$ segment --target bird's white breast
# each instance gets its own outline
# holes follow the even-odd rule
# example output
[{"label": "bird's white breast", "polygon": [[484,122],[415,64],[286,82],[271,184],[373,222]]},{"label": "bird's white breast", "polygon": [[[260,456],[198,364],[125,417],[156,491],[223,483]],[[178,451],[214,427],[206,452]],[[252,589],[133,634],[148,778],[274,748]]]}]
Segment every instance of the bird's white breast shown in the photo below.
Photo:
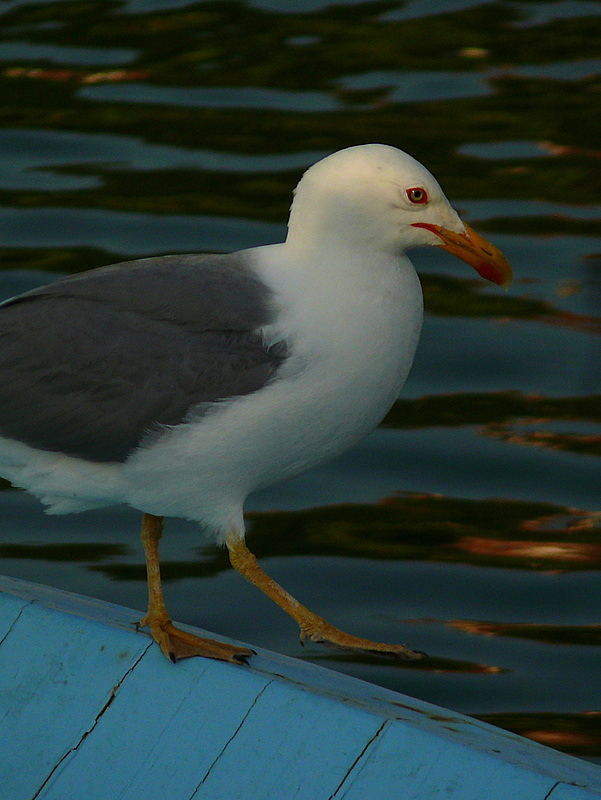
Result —
[{"label": "bird's white breast", "polygon": [[133,456],[125,467],[128,502],[153,514],[186,516],[220,529],[229,518],[231,525],[241,525],[241,506],[249,492],[290,476],[343,451],[374,428],[394,402],[409,371],[418,340],[422,316],[421,288],[414,270],[407,258],[395,259],[393,263],[349,265],[344,276],[324,264],[306,265],[291,263],[283,244],[254,250],[257,271],[273,291],[278,313],[277,321],[264,332],[267,341],[285,341],[291,354],[272,382],[255,393],[216,406],[211,412],[174,430],[156,445]]}]

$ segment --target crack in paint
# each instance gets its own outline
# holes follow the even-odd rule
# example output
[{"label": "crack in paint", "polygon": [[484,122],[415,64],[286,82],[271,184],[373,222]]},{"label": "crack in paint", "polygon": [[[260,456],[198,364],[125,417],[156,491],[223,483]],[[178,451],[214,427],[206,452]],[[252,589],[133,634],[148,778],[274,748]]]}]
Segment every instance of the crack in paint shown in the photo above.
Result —
[{"label": "crack in paint", "polygon": [[[34,601],[30,600],[23,605],[19,610],[17,615],[7,630],[5,634],[0,641],[0,647],[3,644],[14,629],[23,613],[30,605],[33,605]],[[4,721],[5,717],[10,714],[10,709],[7,707],[4,714],[0,718],[1,721]]]},{"label": "crack in paint", "polygon": [[274,683],[273,679],[266,684],[256,696],[241,720],[234,732],[224,745],[220,753],[215,758],[209,767],[201,781],[195,788],[189,800],[193,800],[196,795],[209,776],[211,772],[238,734],[250,714],[261,696],[272,683]]},{"label": "crack in paint", "polygon": [[554,793],[557,788],[562,785],[573,786],[586,789],[588,787],[584,784],[582,784],[571,781],[567,781],[559,780],[553,785],[549,791],[542,800],[551,800]]},{"label": "crack in paint", "polygon": [[544,800],[549,800],[549,799],[554,791],[557,787],[559,785],[564,782],[560,781],[557,781],[551,788],[548,792],[543,799]]},{"label": "crack in paint", "polygon": [[137,666],[148,651],[154,645],[151,641],[134,663],[121,677],[117,683],[111,689],[107,700],[96,716],[93,723],[88,730],[84,731],[79,740],[76,744],[68,749],[60,758],[30,800],[35,800],[49,783],[64,762],[72,753],[76,752],[84,741],[94,730],[102,717],[111,705],[116,696],[119,689],[128,676]]},{"label": "crack in paint", "polygon": [[34,600],[29,600],[20,608],[18,613],[3,637],[0,640],[0,646],[1,646],[13,630],[19,621],[24,611],[30,606],[34,604]]},{"label": "crack in paint", "polygon": [[334,792],[327,800],[334,800],[345,783],[357,765],[364,756],[366,752],[378,738],[384,729],[389,724],[389,720],[385,720],[371,738],[365,745],[348,769],[346,773],[336,788]]}]

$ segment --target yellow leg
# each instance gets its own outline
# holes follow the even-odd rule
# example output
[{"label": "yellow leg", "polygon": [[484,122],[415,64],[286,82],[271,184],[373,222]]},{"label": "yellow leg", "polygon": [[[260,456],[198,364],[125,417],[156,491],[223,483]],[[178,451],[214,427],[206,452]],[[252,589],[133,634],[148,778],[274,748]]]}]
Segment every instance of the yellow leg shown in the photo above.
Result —
[{"label": "yellow leg", "polygon": [[235,569],[263,592],[296,621],[300,628],[301,643],[308,639],[312,641],[346,649],[393,656],[407,660],[417,660],[425,655],[417,651],[413,651],[402,645],[391,645],[349,635],[333,626],[325,620],[312,612],[301,604],[263,571],[255,557],[248,549],[243,539],[233,534],[226,539],[230,560]]},{"label": "yellow leg", "polygon": [[255,654],[252,650],[200,637],[179,629],[172,623],[165,605],[161,583],[159,557],[159,544],[163,527],[163,518],[148,514],[143,514],[141,537],[145,553],[148,584],[148,612],[140,623],[141,627],[148,626],[154,639],[165,656],[175,663],[178,659],[196,656],[201,656],[234,663],[245,663],[249,656]]}]

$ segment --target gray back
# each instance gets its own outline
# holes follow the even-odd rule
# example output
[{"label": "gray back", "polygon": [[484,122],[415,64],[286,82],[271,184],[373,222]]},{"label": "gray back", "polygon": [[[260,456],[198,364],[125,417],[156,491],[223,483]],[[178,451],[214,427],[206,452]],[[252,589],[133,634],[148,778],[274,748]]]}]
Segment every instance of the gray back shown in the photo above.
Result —
[{"label": "gray back", "polygon": [[273,321],[270,291],[258,278],[243,254],[211,256],[177,255],[127,262],[76,275],[13,298],[0,305],[0,434],[33,446],[101,462],[125,460],[147,434],[181,422],[196,406],[256,391],[273,378],[286,353],[285,345],[266,347],[257,329]]}]

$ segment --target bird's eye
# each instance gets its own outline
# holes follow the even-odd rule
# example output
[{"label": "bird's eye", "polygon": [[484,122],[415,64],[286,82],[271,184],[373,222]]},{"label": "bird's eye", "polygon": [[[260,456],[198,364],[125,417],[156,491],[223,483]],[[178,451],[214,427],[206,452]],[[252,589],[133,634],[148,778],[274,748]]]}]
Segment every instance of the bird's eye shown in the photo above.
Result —
[{"label": "bird's eye", "polygon": [[421,187],[413,187],[406,190],[406,194],[409,201],[414,204],[426,204],[429,199],[427,193],[425,189]]}]

